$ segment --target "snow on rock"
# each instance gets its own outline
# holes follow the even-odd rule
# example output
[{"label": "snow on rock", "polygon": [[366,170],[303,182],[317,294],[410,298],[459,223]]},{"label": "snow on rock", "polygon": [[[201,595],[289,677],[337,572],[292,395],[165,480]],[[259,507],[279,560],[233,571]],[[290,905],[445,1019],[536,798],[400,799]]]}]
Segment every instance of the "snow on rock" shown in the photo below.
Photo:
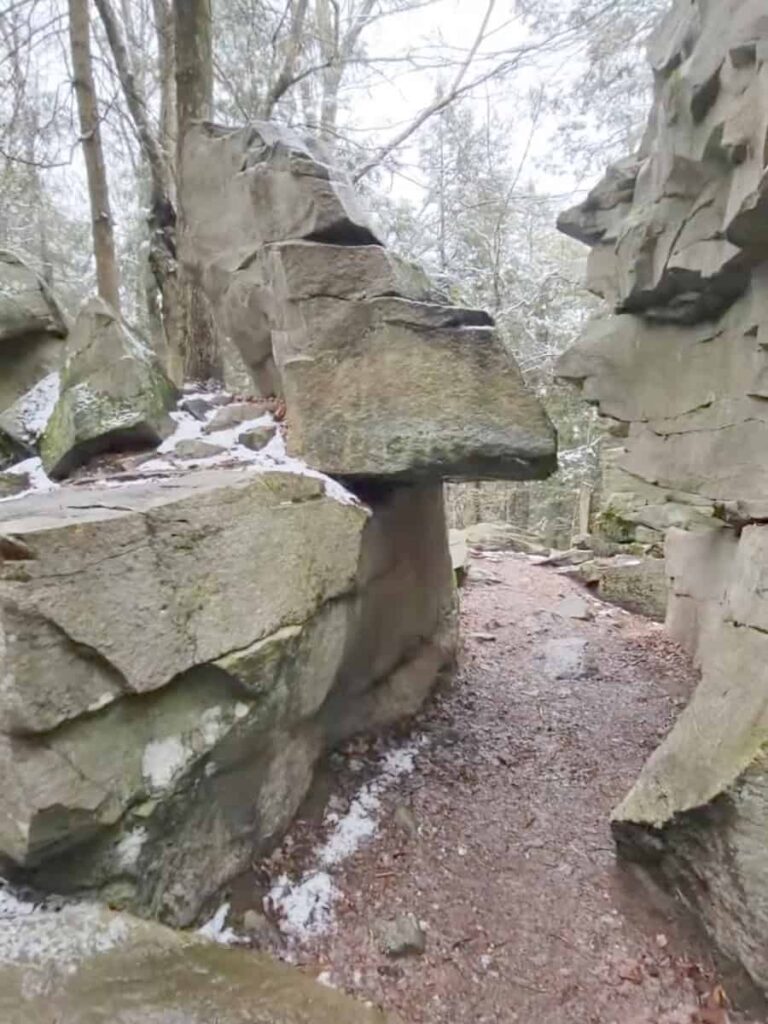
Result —
[{"label": "snow on rock", "polygon": [[[227,450],[224,452],[197,459],[185,460],[186,465],[211,467],[219,465],[234,465],[257,472],[288,472],[324,480],[326,495],[345,504],[358,504],[358,499],[339,482],[308,466],[302,461],[287,455],[282,425],[276,422],[271,413],[266,412],[230,428],[206,433],[205,427],[219,407],[212,407],[206,419],[200,420],[190,413],[180,409],[170,414],[177,425],[175,431],[157,448],[157,457],[144,462],[138,469],[138,475],[143,478],[160,473],[172,472],[178,468],[178,463],[174,462],[174,452],[179,442],[200,439]],[[240,435],[255,428],[276,425],[277,433],[263,449],[255,451],[237,442]],[[185,399],[192,397],[211,397],[209,392],[185,392]]]},{"label": "snow on rock", "polygon": [[198,929],[198,934],[210,940],[223,945],[231,945],[244,941],[230,928],[226,926],[226,921],[230,907],[229,902],[224,902],[207,922]]},{"label": "snow on rock", "polygon": [[375,777],[361,787],[345,814],[326,813],[323,824],[327,831],[325,841],[313,854],[317,867],[307,871],[296,881],[284,874],[277,878],[270,890],[267,899],[280,916],[280,926],[284,933],[296,943],[328,932],[333,926],[334,917],[333,908],[338,892],[331,873],[377,832],[383,794],[401,778],[414,770],[415,758],[422,741],[414,741],[392,749],[382,759]]},{"label": "snow on rock", "polygon": [[55,371],[44,377],[18,400],[13,407],[13,414],[24,440],[31,444],[35,443],[47,424],[59,397],[60,389],[60,374]]},{"label": "snow on rock", "polygon": [[48,964],[65,971],[74,971],[82,961],[95,954],[108,951],[121,943],[127,935],[128,925],[122,917],[110,915],[104,908],[94,903],[55,905],[53,900],[37,903],[19,897],[0,879],[0,964],[31,963],[43,971]]},{"label": "snow on rock", "polygon": [[32,493],[41,493],[58,489],[59,485],[50,479],[43,469],[41,459],[35,456],[18,463],[8,468],[5,473],[17,475],[25,475],[29,477],[30,485],[24,490],[4,498],[0,498],[0,502],[13,501]]},{"label": "snow on rock", "polygon": [[[155,476],[172,474],[199,467],[229,466],[260,473],[285,472],[312,477],[323,481],[328,496],[344,504],[358,504],[358,498],[340,483],[287,454],[282,425],[276,422],[271,413],[264,412],[231,428],[205,434],[204,427],[220,406],[212,404],[208,416],[202,421],[181,408],[169,413],[177,428],[157,449],[155,457],[138,464],[131,480],[106,477],[98,481],[91,481],[92,485],[108,488],[127,487],[145,482]],[[31,474],[31,485],[23,491],[0,500],[13,501],[28,494],[52,490],[58,487],[45,473],[39,458],[32,458],[13,466],[8,472]],[[39,394],[34,404],[34,422],[45,425],[58,395],[58,374],[51,374],[38,385]],[[174,455],[179,442],[198,439],[225,448],[224,452],[201,458],[182,460]],[[263,449],[255,451],[237,442],[240,435],[255,428],[275,425],[277,433]],[[211,398],[211,392],[184,389],[184,398]],[[225,392],[215,392],[217,397],[230,398]]]}]

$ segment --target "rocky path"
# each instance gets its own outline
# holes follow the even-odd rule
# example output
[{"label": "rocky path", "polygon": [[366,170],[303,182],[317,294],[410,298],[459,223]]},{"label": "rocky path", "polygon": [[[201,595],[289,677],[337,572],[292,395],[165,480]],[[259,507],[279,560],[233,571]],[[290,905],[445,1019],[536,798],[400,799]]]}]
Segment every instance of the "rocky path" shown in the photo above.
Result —
[{"label": "rocky path", "polygon": [[[381,825],[348,859],[326,860],[336,897],[331,913],[289,936],[288,954],[333,984],[381,1005],[406,1024],[567,1024],[721,1024],[768,1019],[740,975],[715,963],[707,945],[677,908],[634,869],[617,867],[607,817],[682,706],[695,680],[690,665],[657,625],[591,599],[574,581],[513,554],[475,558],[462,596],[464,647],[459,677],[439,693],[408,740],[415,768],[365,784],[381,754],[358,743],[332,762],[328,779],[335,819],[353,820],[370,796]],[[253,901],[260,877],[312,873],[319,845],[337,842],[314,823],[310,805],[283,849],[232,892],[234,917]],[[387,943],[424,946],[424,953],[394,957],[383,951]],[[283,932],[291,932],[285,906],[266,901]]]}]

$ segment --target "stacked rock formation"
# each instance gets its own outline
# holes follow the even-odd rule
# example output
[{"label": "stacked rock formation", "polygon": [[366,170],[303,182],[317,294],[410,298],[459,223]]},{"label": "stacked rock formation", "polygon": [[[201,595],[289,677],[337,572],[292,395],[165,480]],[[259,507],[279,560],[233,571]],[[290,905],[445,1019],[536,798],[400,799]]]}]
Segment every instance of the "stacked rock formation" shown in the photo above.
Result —
[{"label": "stacked rock formation", "polygon": [[[86,305],[68,339],[52,416],[27,441],[57,479],[79,471],[77,481],[0,503],[0,856],[9,869],[41,888],[85,894],[179,925],[191,924],[215,890],[279,840],[308,788],[321,753],[355,732],[384,726],[414,712],[455,652],[455,595],[441,498],[445,477],[539,477],[555,467],[555,433],[484,314],[445,306],[420,271],[383,250],[347,182],[312,144],[270,124],[232,131],[203,126],[190,133],[184,157],[184,234],[179,251],[208,297],[227,352],[235,352],[264,401],[234,404],[218,393],[184,394],[177,410],[175,391],[146,349],[100,302]],[[156,444],[176,426],[157,456],[111,478],[83,480],[81,466],[97,454]],[[357,496],[326,474],[342,478]]]},{"label": "stacked rock formation", "polygon": [[664,533],[670,594],[667,621],[670,632],[696,656],[703,678],[690,704],[613,816],[617,839],[626,854],[648,858],[693,905],[724,950],[738,958],[764,987],[768,987],[768,782],[765,755],[768,738],[768,603],[768,262],[768,18],[763,0],[677,0],[650,44],[655,81],[655,103],[639,154],[612,167],[582,205],[561,216],[560,229],[590,245],[588,285],[612,304],[615,315],[598,322],[561,363],[562,376],[581,382],[585,397],[628,430],[619,464],[630,498],[622,513],[631,521]]}]

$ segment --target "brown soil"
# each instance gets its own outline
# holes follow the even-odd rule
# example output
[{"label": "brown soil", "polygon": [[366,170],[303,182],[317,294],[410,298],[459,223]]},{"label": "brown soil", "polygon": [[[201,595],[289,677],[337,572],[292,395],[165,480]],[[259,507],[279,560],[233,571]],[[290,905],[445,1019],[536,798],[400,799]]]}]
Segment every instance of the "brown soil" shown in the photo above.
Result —
[{"label": "brown soil", "polygon": [[[767,1020],[768,1016],[739,972],[715,961],[711,948],[678,906],[635,869],[617,865],[608,823],[610,813],[681,708],[696,680],[689,662],[658,625],[595,600],[568,577],[512,554],[475,558],[462,597],[464,647],[457,677],[436,696],[414,727],[427,738],[414,772],[387,793],[380,834],[334,873],[342,897],[337,906],[337,930],[302,946],[300,960],[336,985],[386,1008],[406,1024],[694,1024]],[[427,930],[425,954],[394,960],[379,952],[374,924],[412,911]],[[545,671],[543,653],[548,641],[566,637],[587,639],[587,670],[560,679]],[[330,778],[337,803],[351,796],[374,752],[359,744],[332,760]],[[273,871],[306,866],[318,832],[309,812],[268,867]],[[555,611],[563,596],[580,593],[595,615],[590,622],[560,617]],[[258,874],[232,894],[240,909],[256,896]]]}]

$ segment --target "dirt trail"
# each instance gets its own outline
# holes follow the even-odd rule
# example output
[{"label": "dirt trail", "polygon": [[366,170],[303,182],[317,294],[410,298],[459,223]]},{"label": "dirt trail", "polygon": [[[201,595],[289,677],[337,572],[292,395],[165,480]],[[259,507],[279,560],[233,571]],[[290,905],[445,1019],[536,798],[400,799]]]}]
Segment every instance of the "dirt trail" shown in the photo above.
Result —
[{"label": "dirt trail", "polygon": [[[571,580],[516,555],[475,558],[462,598],[464,649],[458,678],[437,696],[415,726],[423,738],[413,773],[399,777],[383,796],[380,833],[333,872],[340,893],[333,930],[306,940],[293,955],[334,984],[383,1006],[407,1024],[566,1024],[717,1024],[768,1019],[739,974],[715,964],[707,943],[680,911],[635,870],[617,867],[607,817],[685,702],[695,680],[690,664],[658,625],[596,601]],[[424,955],[392,959],[380,951],[376,924],[409,912],[422,922],[427,938]],[[270,871],[306,868],[319,838],[310,811],[268,867]],[[335,758],[331,781],[337,807],[353,796],[373,754],[358,746]],[[586,602],[593,617],[585,622],[557,613],[563,598],[575,593]],[[738,1005],[727,1012],[718,1006],[718,983]],[[233,900],[243,906],[255,895],[243,881]]]}]

